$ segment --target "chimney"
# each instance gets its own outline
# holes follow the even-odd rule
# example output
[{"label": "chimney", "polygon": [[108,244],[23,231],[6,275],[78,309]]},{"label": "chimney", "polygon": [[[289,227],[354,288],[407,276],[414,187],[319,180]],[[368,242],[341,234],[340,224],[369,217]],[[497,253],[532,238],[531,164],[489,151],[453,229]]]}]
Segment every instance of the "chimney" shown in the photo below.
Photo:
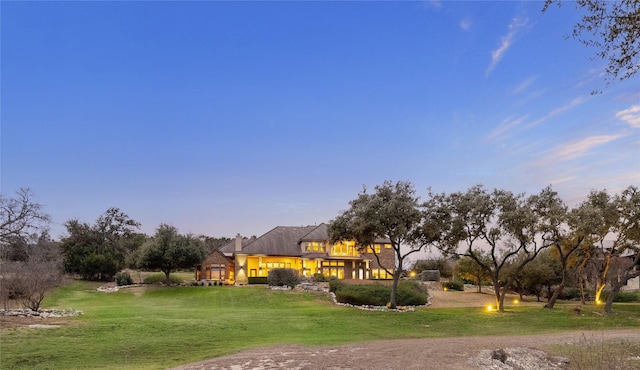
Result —
[{"label": "chimney", "polygon": [[241,252],[242,250],[242,238],[240,234],[239,233],[236,235],[235,242],[235,252]]}]

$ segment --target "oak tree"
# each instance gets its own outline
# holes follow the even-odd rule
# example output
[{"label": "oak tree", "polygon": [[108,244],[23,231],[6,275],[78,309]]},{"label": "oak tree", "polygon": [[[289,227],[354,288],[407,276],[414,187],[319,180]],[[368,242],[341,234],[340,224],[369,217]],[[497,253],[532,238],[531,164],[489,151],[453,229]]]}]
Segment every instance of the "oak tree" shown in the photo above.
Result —
[{"label": "oak tree", "polygon": [[201,240],[191,235],[181,235],[175,227],[165,224],[161,224],[158,228],[153,236],[143,244],[139,252],[139,257],[138,266],[149,269],[157,269],[165,274],[165,281],[166,285],[170,285],[170,273],[181,268],[191,268],[200,263],[205,256],[203,244]]},{"label": "oak tree", "polygon": [[[495,293],[497,311],[504,312],[505,287],[510,286],[515,276],[544,249],[550,245],[541,242],[539,225],[540,213],[538,207],[543,206],[537,195],[527,198],[522,195],[517,195],[508,191],[496,189],[490,191],[478,184],[465,192],[457,192],[450,194],[430,194],[427,207],[438,222],[441,234],[437,247],[444,253],[472,259],[489,274]],[[505,277],[503,269],[516,259],[519,254],[521,257],[515,266],[511,268],[512,273]],[[479,249],[488,252],[489,262],[482,258]]]},{"label": "oak tree", "polygon": [[[350,208],[344,211],[335,219],[330,222],[328,229],[330,242],[350,240],[355,241],[357,249],[364,251],[367,247],[372,246],[377,239],[388,238],[395,256],[395,266],[381,266],[394,278],[390,295],[390,307],[397,307],[396,295],[399,278],[403,274],[407,257],[423,249],[433,241],[422,233],[424,214],[412,183],[400,181],[395,183],[386,180],[382,185],[375,186],[373,193],[368,193],[366,187],[361,191],[355,199],[349,202]],[[379,254],[372,248],[375,257],[380,263]]]},{"label": "oak tree", "polygon": [[[607,61],[606,74],[610,80],[623,80],[634,76],[640,69],[640,1],[636,0],[578,0],[573,2],[578,10],[583,12],[582,18],[573,28],[572,36],[587,46],[597,48],[596,57]],[[553,2],[560,6],[563,0],[546,0],[543,8],[545,12]]]},{"label": "oak tree", "polygon": [[140,238],[136,231],[141,225],[117,208],[109,208],[104,214],[99,217],[93,225],[73,219],[65,223],[68,235],[62,239],[61,244],[64,257],[63,265],[66,272],[79,274],[86,280],[111,280],[125,265],[125,259]]}]

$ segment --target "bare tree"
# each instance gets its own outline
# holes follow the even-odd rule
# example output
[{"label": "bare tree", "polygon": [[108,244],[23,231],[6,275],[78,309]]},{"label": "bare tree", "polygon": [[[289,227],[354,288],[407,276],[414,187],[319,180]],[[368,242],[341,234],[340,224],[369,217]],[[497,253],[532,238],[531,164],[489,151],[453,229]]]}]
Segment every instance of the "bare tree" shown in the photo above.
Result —
[{"label": "bare tree", "polygon": [[36,244],[29,244],[28,248],[28,258],[21,260],[8,261],[6,260],[2,262],[2,294],[5,304],[5,310],[7,307],[7,300],[10,298],[14,299],[24,307],[35,311],[39,310],[41,305],[49,290],[61,283],[63,276],[61,261],[57,244],[45,237],[40,237]]},{"label": "bare tree", "polygon": [[46,227],[50,221],[50,217],[43,211],[43,206],[35,201],[33,192],[27,188],[22,188],[16,192],[16,198],[10,198],[0,194],[0,243],[5,244],[16,238],[24,238],[30,234],[41,230]]}]

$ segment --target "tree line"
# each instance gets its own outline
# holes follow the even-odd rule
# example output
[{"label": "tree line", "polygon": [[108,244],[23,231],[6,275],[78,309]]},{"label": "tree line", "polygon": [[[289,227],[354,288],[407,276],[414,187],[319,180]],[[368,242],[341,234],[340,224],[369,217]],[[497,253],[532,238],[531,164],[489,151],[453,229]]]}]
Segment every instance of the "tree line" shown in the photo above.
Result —
[{"label": "tree line", "polygon": [[33,192],[29,189],[20,189],[13,198],[0,195],[0,261],[2,265],[1,297],[6,304],[8,298],[16,299],[26,307],[38,310],[46,292],[61,282],[64,274],[72,274],[87,280],[112,281],[117,273],[125,268],[156,270],[164,273],[166,284],[170,283],[170,273],[179,269],[190,268],[201,262],[210,251],[229,241],[229,238],[215,238],[202,235],[180,234],[176,228],[167,224],[161,224],[152,236],[139,232],[140,224],[118,208],[111,207],[92,224],[73,219],[64,223],[67,235],[56,241],[51,238],[48,231],[50,220],[42,205],[36,202]]},{"label": "tree line", "polygon": [[[637,187],[630,186],[620,193],[613,195],[604,190],[593,190],[582,203],[570,209],[550,186],[533,195],[517,194],[503,189],[488,189],[481,185],[474,186],[465,191],[446,193],[435,193],[429,190],[424,201],[417,196],[413,183],[386,181],[371,193],[365,188],[336,219],[330,222],[329,233],[331,241],[356,240],[359,248],[364,249],[378,238],[389,238],[396,257],[396,266],[388,266],[388,272],[393,275],[393,287],[390,298],[391,307],[396,305],[395,296],[398,280],[405,272],[405,261],[411,255],[431,247],[447,255],[472,263],[480,280],[486,277],[494,289],[497,310],[503,313],[506,288],[517,286],[536,263],[542,263],[545,257],[559,267],[560,276],[557,287],[546,306],[551,309],[567,284],[570,269],[577,264],[584,269],[589,262],[597,266],[595,298],[598,302],[605,288],[610,287],[604,310],[611,313],[613,300],[627,280],[640,275],[640,193]],[[617,258],[627,256],[631,262],[622,267],[614,266]]]}]

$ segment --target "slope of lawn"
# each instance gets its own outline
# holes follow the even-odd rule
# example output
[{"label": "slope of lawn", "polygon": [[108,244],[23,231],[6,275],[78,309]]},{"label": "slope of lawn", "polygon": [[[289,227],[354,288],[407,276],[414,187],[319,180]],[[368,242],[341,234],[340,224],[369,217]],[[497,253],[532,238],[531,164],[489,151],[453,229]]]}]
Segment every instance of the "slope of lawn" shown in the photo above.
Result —
[{"label": "slope of lawn", "polygon": [[74,282],[58,289],[45,302],[45,307],[72,308],[84,311],[84,315],[68,319],[69,325],[48,329],[2,329],[0,344],[0,368],[12,369],[29,368],[52,369],[93,368],[109,369],[124,368],[159,369],[199,361],[253,347],[295,343],[309,345],[318,345],[401,338],[424,338],[428,337],[527,334],[568,330],[591,330],[640,327],[640,304],[614,304],[615,315],[604,316],[594,306],[587,306],[579,316],[573,312],[574,303],[551,310],[535,307],[511,307],[503,314],[487,312],[480,308],[419,308],[414,312],[401,313],[368,311],[333,305],[325,294],[308,292],[270,291],[263,286],[237,287],[157,287],[124,289],[114,293],[102,293],[95,290],[96,283]]}]

